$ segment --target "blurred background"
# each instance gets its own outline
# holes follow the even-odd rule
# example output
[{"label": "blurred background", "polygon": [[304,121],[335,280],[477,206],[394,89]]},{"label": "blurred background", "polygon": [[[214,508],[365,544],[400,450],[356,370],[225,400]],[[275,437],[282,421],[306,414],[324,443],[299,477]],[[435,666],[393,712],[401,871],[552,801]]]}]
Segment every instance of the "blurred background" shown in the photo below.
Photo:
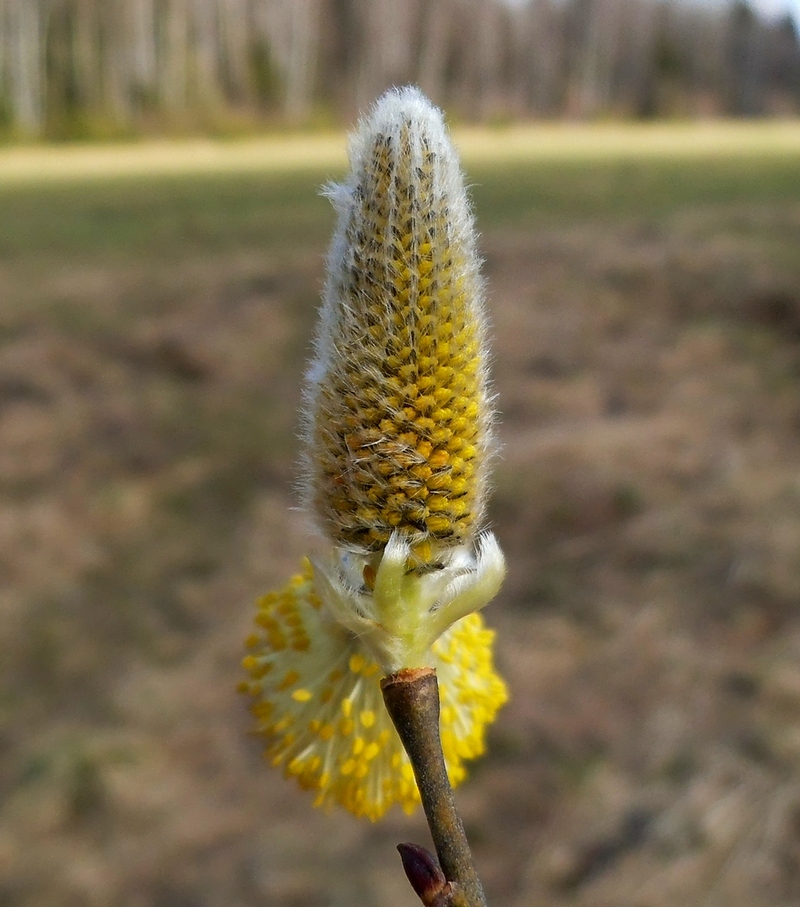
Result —
[{"label": "blurred background", "polygon": [[230,133],[270,124],[336,123],[351,117],[391,84],[415,83],[459,119],[495,123],[520,117],[558,118],[792,114],[800,103],[799,0],[513,0],[102,0],[2,0],[0,7],[0,129],[8,135],[62,138],[117,136],[202,130]]},{"label": "blurred background", "polygon": [[256,596],[285,582],[309,547],[306,520],[296,508],[297,406],[334,215],[318,187],[345,173],[346,127],[388,85],[415,81],[447,112],[473,194],[489,290],[501,441],[490,519],[510,562],[506,587],[486,613],[512,697],[458,798],[493,907],[798,907],[800,892],[800,10],[798,2],[627,0],[0,0],[0,907],[414,907],[393,845],[429,841],[422,817],[393,814],[376,826],[312,809],[310,799],[264,763],[235,685]]}]

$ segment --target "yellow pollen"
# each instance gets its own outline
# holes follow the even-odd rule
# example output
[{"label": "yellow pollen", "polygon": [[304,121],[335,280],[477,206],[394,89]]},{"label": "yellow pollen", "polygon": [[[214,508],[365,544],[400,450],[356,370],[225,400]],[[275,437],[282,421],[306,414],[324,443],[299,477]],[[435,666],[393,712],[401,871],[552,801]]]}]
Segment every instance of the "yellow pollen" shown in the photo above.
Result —
[{"label": "yellow pollen", "polygon": [[380,751],[380,747],[378,743],[374,741],[368,745],[364,751],[364,760],[368,762],[375,758]]},{"label": "yellow pollen", "polygon": [[370,710],[363,710],[360,715],[360,722],[364,728],[368,728],[372,727],[375,723],[376,717],[374,711]]},{"label": "yellow pollen", "polygon": [[349,668],[351,672],[357,674],[361,672],[366,665],[366,661],[360,653],[356,653],[351,656],[349,660]]},{"label": "yellow pollen", "polygon": [[[267,742],[266,757],[304,788],[314,792],[319,806],[339,804],[357,815],[376,820],[395,802],[409,813],[419,801],[411,767],[381,701],[379,672],[366,676],[375,663],[360,647],[360,639],[341,634],[312,604],[313,577],[304,577],[302,582],[292,581],[290,598],[306,624],[310,642],[309,650],[299,653],[290,649],[272,650],[266,637],[245,659],[250,679],[240,684],[241,691],[253,697],[252,711],[257,729]],[[464,760],[477,757],[485,750],[485,730],[506,698],[505,686],[493,669],[491,654],[493,634],[485,628],[480,614],[472,614],[451,627],[433,646],[434,663],[440,676],[442,744],[451,780],[456,783],[465,777]],[[276,619],[279,596],[262,598],[258,610],[262,618]],[[265,664],[273,669],[260,676]],[[312,702],[319,710],[309,715]],[[319,686],[307,679],[320,678]]]}]

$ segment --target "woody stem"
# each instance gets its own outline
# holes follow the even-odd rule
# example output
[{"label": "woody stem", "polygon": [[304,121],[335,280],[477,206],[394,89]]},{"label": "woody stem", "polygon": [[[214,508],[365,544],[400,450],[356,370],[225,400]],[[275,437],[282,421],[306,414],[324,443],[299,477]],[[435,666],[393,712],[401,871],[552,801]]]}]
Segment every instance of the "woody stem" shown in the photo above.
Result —
[{"label": "woody stem", "polygon": [[381,684],[385,704],[412,764],[424,810],[445,882],[438,891],[424,895],[408,873],[413,886],[427,907],[487,907],[484,893],[473,860],[462,822],[456,808],[444,760],[439,729],[439,689],[435,670],[430,668],[402,669],[382,679]]}]

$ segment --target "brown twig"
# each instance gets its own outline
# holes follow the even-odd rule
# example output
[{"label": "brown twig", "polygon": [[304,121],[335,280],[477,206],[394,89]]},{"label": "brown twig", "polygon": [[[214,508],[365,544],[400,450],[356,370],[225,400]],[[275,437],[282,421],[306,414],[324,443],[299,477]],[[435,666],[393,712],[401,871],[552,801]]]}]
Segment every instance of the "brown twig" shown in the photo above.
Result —
[{"label": "brown twig", "polygon": [[381,685],[385,703],[413,767],[423,806],[441,869],[437,875],[435,862],[430,854],[415,845],[400,845],[401,858],[412,886],[426,907],[487,907],[484,893],[476,871],[462,822],[456,809],[442,750],[439,728],[439,689],[435,670],[428,668],[402,670],[383,679]]}]

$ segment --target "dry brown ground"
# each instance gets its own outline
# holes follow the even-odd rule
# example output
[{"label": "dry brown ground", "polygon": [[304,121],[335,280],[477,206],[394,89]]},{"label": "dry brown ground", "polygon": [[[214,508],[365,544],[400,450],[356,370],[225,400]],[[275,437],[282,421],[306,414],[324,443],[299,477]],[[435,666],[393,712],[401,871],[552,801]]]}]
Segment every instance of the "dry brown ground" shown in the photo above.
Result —
[{"label": "dry brown ground", "polygon": [[[770,236],[800,236],[800,206],[765,205],[669,216],[661,222],[555,226],[531,232],[490,228],[483,237],[495,329],[496,385],[503,414],[492,521],[510,561],[510,579],[486,617],[498,629],[498,659],[513,693],[492,734],[491,751],[458,795],[494,907],[701,907],[788,907],[800,903],[800,392],[800,266],[764,254]],[[322,274],[320,253],[269,260],[242,252],[171,267],[61,269],[45,275],[0,270],[5,300],[0,357],[0,651],[4,678],[0,711],[0,905],[19,907],[352,907],[412,907],[416,902],[400,872],[393,844],[401,840],[428,841],[422,818],[395,815],[375,826],[311,809],[309,799],[263,764],[235,689],[252,597],[284,580],[305,550],[305,529],[292,492],[298,386]],[[62,300],[58,308],[35,305],[42,296]]]}]

